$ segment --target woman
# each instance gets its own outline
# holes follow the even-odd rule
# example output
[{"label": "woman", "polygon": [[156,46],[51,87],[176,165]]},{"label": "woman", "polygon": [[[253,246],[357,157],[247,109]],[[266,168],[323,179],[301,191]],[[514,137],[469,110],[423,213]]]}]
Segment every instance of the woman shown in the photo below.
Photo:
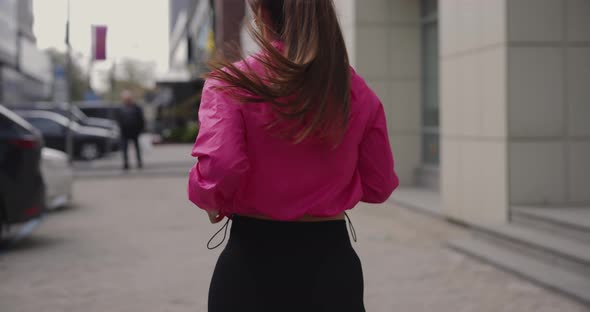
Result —
[{"label": "woman", "polygon": [[228,221],[232,220],[230,238],[217,263],[210,286],[209,312],[244,311],[303,312],[316,311],[363,312],[363,279],[360,261],[351,245],[346,228],[345,211],[352,208],[360,201],[371,203],[384,203],[399,183],[395,173],[383,107],[378,98],[358,75],[350,68],[345,45],[332,0],[250,0],[258,30],[253,30],[255,38],[262,48],[259,53],[238,63],[224,61],[214,64],[203,91],[199,115],[201,126],[192,154],[199,160],[190,172],[188,191],[190,200],[208,213],[212,224],[228,218],[222,230],[227,231]]}]

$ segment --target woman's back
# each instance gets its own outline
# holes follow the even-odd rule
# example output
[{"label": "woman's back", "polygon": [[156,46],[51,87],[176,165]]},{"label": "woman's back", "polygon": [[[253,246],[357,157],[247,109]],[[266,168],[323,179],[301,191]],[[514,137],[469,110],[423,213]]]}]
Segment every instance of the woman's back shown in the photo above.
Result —
[{"label": "woman's back", "polygon": [[[202,209],[217,209],[224,215],[240,214],[245,215],[258,215],[278,220],[295,220],[305,216],[325,217],[335,215],[353,207],[360,201],[373,202],[384,202],[398,184],[388,138],[385,117],[381,102],[363,80],[351,68],[350,109],[348,126],[340,143],[335,146],[323,139],[311,136],[296,145],[286,137],[276,134],[276,127],[269,130],[268,126],[276,117],[271,103],[242,104],[227,92],[222,82],[209,80],[204,89],[200,110],[201,132],[193,150],[193,155],[199,158],[200,171],[192,170],[188,197]],[[249,58],[237,66],[243,68],[248,67],[262,75],[264,67],[254,58]]]}]

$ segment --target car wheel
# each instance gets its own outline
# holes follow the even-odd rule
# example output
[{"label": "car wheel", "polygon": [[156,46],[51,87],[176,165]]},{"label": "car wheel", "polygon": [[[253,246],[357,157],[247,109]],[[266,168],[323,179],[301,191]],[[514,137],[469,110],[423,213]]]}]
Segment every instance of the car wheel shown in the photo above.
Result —
[{"label": "car wheel", "polygon": [[87,160],[94,160],[100,157],[100,153],[101,155],[99,146],[95,143],[83,143],[80,149],[80,155],[82,159]]}]

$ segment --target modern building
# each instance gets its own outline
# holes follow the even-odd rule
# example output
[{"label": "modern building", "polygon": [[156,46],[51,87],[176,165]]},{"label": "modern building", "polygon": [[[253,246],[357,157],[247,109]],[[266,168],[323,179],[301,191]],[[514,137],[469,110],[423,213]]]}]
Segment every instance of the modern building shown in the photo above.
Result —
[{"label": "modern building", "polygon": [[5,0],[0,2],[0,103],[7,105],[15,105],[22,102],[44,100],[51,96],[52,88],[52,67],[49,57],[36,47],[36,40],[33,30],[33,15],[32,0]]},{"label": "modern building", "polygon": [[207,0],[169,0],[169,71],[157,79],[157,93],[154,100],[157,106],[156,131],[166,137],[168,133],[179,132],[187,128],[188,123],[196,121],[198,114],[198,108],[200,101],[200,91],[205,83],[201,76],[207,71],[207,63],[213,49],[214,14],[213,7],[213,1]]},{"label": "modern building", "polygon": [[590,206],[590,54],[590,0],[501,0],[479,1],[451,0],[337,0],[354,65],[381,97],[388,113],[392,145],[401,179],[406,186],[436,190],[441,196],[440,213],[460,221],[490,224],[508,222],[510,207],[523,206]]},{"label": "modern building", "polygon": [[214,19],[212,3],[208,0],[170,0],[170,24],[169,51],[171,73],[176,73],[177,75],[194,78],[199,76],[206,71],[206,64],[208,60],[212,49],[209,46],[214,27]]},{"label": "modern building", "polygon": [[455,248],[506,268],[590,304],[590,199],[590,0],[334,0],[338,7],[353,64],[380,96],[388,115],[389,130],[398,173],[404,186],[391,198],[404,204],[427,209],[439,215],[467,225],[487,235],[452,243]]},{"label": "modern building", "polygon": [[207,62],[215,49],[225,52],[231,50],[230,43],[237,43],[239,49],[240,44],[248,46],[250,42],[242,43],[248,39],[244,36],[243,25],[244,18],[247,13],[245,2],[241,0],[170,0],[169,10],[170,22],[170,40],[169,45],[170,67],[172,75],[198,77],[207,71]]},{"label": "modern building", "polygon": [[186,14],[193,6],[194,0],[169,0],[169,33],[172,33],[176,25],[181,14]]},{"label": "modern building", "polygon": [[[166,99],[165,103],[159,104],[159,129],[174,129],[186,127],[187,122],[196,121],[198,114],[198,108],[200,101],[200,91],[203,86],[204,81],[201,76],[208,71],[208,62],[215,51],[232,51],[228,44],[237,42],[236,51],[240,50],[241,38],[244,34],[242,27],[245,14],[246,13],[244,0],[169,0],[169,72],[159,78],[157,84],[159,91],[158,99]],[[246,39],[245,47],[249,44]]]}]

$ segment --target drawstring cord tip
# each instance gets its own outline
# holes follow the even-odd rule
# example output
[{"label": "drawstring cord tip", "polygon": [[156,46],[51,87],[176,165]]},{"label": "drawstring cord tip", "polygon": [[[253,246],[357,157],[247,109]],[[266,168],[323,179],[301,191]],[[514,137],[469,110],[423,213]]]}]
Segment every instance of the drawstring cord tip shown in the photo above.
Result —
[{"label": "drawstring cord tip", "polygon": [[357,235],[354,227],[348,214],[348,213],[344,212],[346,213],[344,213],[349,225],[350,233],[354,242],[356,243],[357,241]]},{"label": "drawstring cord tip", "polygon": [[[207,248],[210,250],[213,250],[217,248],[223,244],[226,239],[230,220],[232,219],[228,218],[222,228],[217,231],[210,239],[207,244]],[[215,237],[221,233],[222,231],[224,232],[222,240],[216,245],[215,246],[211,246],[211,244]]]}]

